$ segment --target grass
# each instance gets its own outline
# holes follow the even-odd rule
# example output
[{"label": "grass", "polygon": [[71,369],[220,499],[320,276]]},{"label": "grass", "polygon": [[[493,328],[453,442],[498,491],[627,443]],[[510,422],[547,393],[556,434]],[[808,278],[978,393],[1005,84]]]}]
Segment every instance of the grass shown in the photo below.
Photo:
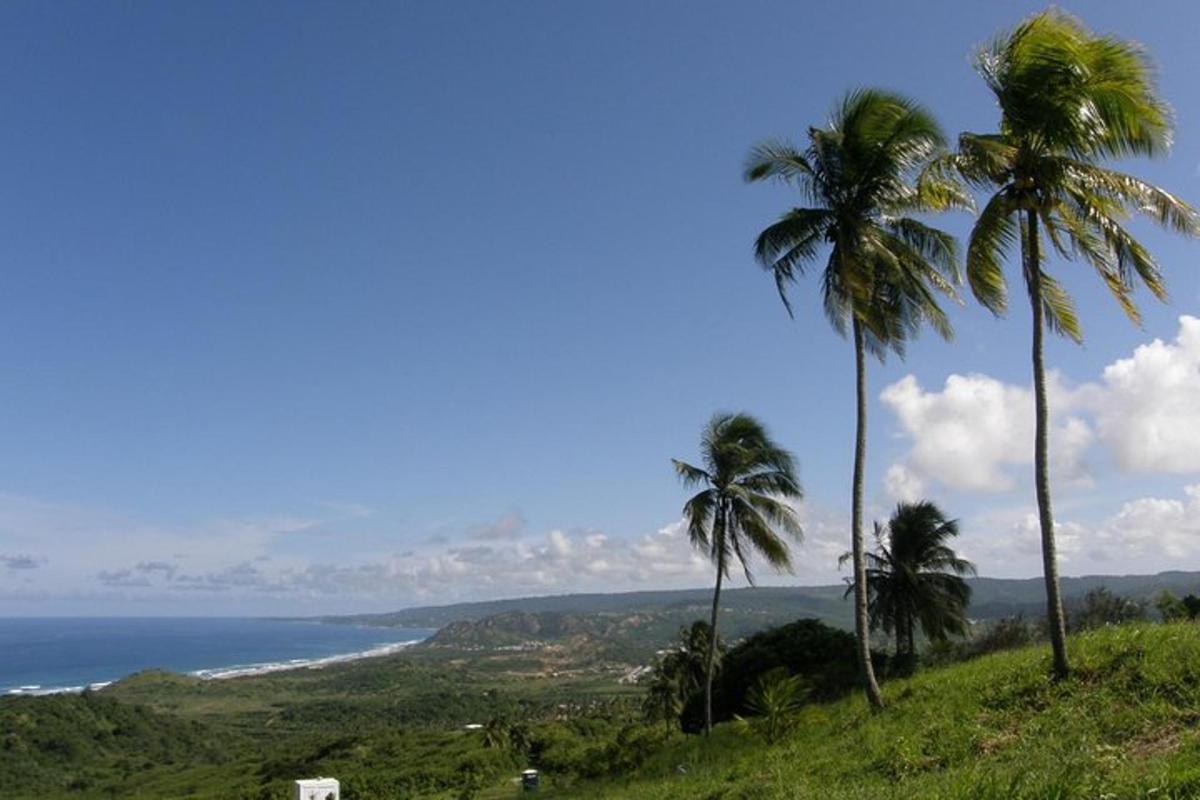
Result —
[{"label": "grass", "polygon": [[1069,646],[1075,674],[1064,682],[1050,680],[1048,648],[1040,645],[929,671],[886,685],[887,710],[873,714],[859,696],[805,709],[797,715],[795,733],[773,747],[744,735],[730,725],[720,725],[711,738],[680,737],[632,774],[543,792],[547,798],[695,798],[702,800],[941,798],[1015,798],[1045,800],[1148,798],[1178,800],[1200,797],[1200,626],[1186,624],[1137,624],[1098,630],[1073,637]]}]

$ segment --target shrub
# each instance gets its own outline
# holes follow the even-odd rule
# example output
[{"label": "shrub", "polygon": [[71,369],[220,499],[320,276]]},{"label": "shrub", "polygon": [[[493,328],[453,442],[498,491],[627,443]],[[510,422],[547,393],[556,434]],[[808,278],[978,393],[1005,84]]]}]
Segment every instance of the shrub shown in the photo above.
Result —
[{"label": "shrub", "polygon": [[789,676],[782,668],[761,675],[747,696],[746,709],[751,719],[736,718],[746,729],[760,733],[770,743],[775,743],[791,728],[795,714],[805,702],[809,691],[802,676]]},{"label": "shrub", "polygon": [[1082,602],[1069,615],[1069,627],[1072,632],[1146,619],[1146,609],[1144,603],[1114,594],[1103,586],[1089,591],[1084,597]]},{"label": "shrub", "polygon": [[[823,702],[840,697],[857,686],[857,667],[854,638],[851,633],[833,628],[813,619],[804,619],[753,635],[729,650],[722,661],[713,689],[713,721],[726,721],[746,710],[747,693],[759,677],[776,670],[802,677],[810,691],[809,698]],[[690,696],[683,710],[681,722],[685,732],[696,732],[703,727],[704,693],[701,688]],[[881,669],[886,666],[886,657],[875,653],[876,663]]]}]

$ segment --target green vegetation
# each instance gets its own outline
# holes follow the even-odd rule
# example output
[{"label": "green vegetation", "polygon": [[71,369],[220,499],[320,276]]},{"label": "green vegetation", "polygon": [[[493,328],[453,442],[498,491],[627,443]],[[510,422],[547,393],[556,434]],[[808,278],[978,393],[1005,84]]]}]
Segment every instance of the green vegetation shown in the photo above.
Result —
[{"label": "green vegetation", "polygon": [[[745,711],[749,690],[759,681],[779,673],[800,677],[813,700],[826,701],[844,696],[857,681],[854,637],[847,632],[830,628],[815,620],[799,620],[787,625],[760,632],[731,648],[724,657],[712,691],[714,721],[726,721]],[[680,713],[680,724],[685,731],[694,732],[702,730],[704,694],[693,690]],[[875,653],[873,663],[886,666],[886,657]]]},{"label": "green vegetation", "polygon": [[757,554],[778,570],[791,568],[788,545],[775,531],[800,539],[802,532],[792,503],[799,502],[802,496],[792,455],[775,444],[759,421],[745,414],[717,414],[703,432],[701,448],[704,468],[673,459],[674,469],[687,486],[704,488],[686,502],[683,511],[692,545],[708,555],[716,568],[716,582],[713,594],[705,668],[705,733],[712,731],[712,682],[715,669],[721,586],[735,560],[741,566],[749,583],[754,582],[748,559]]},{"label": "green vegetation", "polygon": [[675,739],[632,774],[545,793],[545,797],[654,800],[680,797],[726,800],[881,798],[936,800],[1007,798],[1163,798],[1179,800],[1200,795],[1200,628],[1190,624],[1140,624],[1105,628],[1075,635],[1068,643],[1075,668],[1071,679],[1050,680],[1047,654],[1040,646],[991,655],[885,684],[886,713],[872,713],[860,696],[805,707],[793,717],[790,734],[773,747],[741,732],[736,724],[718,726],[710,738]]},{"label": "green vegetation", "polygon": [[[504,652],[474,656],[443,648],[328,667],[229,680],[204,680],[160,672],[140,673],[103,691],[76,696],[0,698],[0,782],[25,788],[45,800],[73,797],[219,798],[226,800],[287,798],[292,779],[323,774],[339,777],[347,800],[388,797],[458,797],[466,788],[498,785],[533,760],[569,775],[598,775],[605,761],[584,753],[592,747],[608,747],[629,723],[640,718],[641,689],[618,683],[622,670],[550,652]],[[504,720],[503,747],[495,747],[498,727],[492,720]],[[489,723],[484,731],[463,730],[467,723]],[[614,750],[604,758],[631,761]]]},{"label": "green vegetation", "polygon": [[[719,640],[711,647],[711,627],[702,621],[696,621],[692,626],[680,630],[679,639],[672,651],[657,659],[647,684],[646,698],[643,704],[643,710],[648,720],[662,720],[669,731],[677,726],[686,703],[693,696],[699,697],[703,686],[706,696],[711,690],[707,682],[708,672],[708,654],[711,649],[715,651],[717,659],[723,659],[725,648]],[[706,712],[710,707],[706,699]]]}]

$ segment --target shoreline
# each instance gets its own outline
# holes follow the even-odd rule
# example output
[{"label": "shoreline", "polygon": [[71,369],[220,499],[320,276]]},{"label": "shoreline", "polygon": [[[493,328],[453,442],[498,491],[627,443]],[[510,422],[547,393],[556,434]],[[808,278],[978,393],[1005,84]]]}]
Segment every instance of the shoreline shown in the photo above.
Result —
[{"label": "shoreline", "polygon": [[[205,668],[175,673],[206,680],[222,680],[306,669],[318,669],[350,662],[393,655],[421,642],[424,638],[381,645],[364,650],[311,658]],[[79,685],[46,687],[34,684],[6,688],[0,693],[0,697],[32,697],[65,694],[80,694],[86,691],[99,691],[138,672],[134,671],[118,679],[88,683]]]}]

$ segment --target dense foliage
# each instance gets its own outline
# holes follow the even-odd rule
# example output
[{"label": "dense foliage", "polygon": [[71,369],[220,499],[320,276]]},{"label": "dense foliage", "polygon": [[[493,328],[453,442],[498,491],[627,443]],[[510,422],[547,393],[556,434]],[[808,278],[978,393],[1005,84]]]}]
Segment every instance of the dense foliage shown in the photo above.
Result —
[{"label": "dense foliage", "polygon": [[[831,628],[815,620],[800,620],[790,624],[758,633],[729,649],[722,661],[722,667],[714,683],[713,712],[715,721],[727,721],[737,714],[746,713],[746,694],[760,677],[778,669],[803,678],[811,699],[821,701],[838,698],[853,687],[857,680],[854,636],[848,632]],[[685,731],[698,731],[703,723],[702,695],[698,691],[689,698],[682,712],[682,724]],[[885,657],[876,654],[876,664],[885,663]]]}]

